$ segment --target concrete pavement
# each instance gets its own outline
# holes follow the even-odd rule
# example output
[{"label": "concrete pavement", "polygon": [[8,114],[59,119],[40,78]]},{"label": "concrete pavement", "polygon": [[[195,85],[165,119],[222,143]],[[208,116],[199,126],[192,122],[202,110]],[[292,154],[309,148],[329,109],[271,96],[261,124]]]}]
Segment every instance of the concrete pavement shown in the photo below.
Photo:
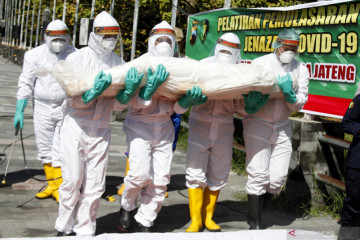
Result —
[{"label": "concrete pavement", "polygon": [[[27,172],[24,162],[20,142],[16,142],[13,150],[5,185],[0,185],[0,238],[46,237],[52,237],[56,235],[54,224],[57,216],[58,204],[52,199],[39,200],[34,198],[35,194],[46,184],[31,177],[45,179],[41,163],[36,160],[36,148],[33,133],[32,106],[30,102],[25,110],[25,123],[23,133],[26,156]],[[97,216],[97,234],[108,233],[118,233],[116,226],[116,218],[119,207],[119,197],[115,194],[123,181],[126,159],[124,153],[126,149],[125,137],[122,131],[122,121],[111,121],[112,135],[109,162],[108,166],[106,192],[101,200],[100,206]],[[171,182],[168,188],[169,198],[165,199],[163,207],[152,229],[153,232],[184,232],[189,224],[188,196],[185,184],[185,169],[186,155],[185,151],[178,149],[175,154],[172,166],[172,173]],[[247,230],[249,226],[246,222],[246,214],[247,204],[245,200],[239,200],[236,196],[245,195],[246,176],[240,176],[230,172],[228,185],[221,191],[215,213],[214,220],[222,227],[222,231],[232,231]],[[21,68],[0,57],[0,148],[0,153],[4,152],[9,157],[11,145],[14,137],[14,129],[12,121],[16,103],[16,94],[18,78],[21,72]],[[277,210],[265,210],[263,218],[264,224],[269,229],[299,229],[315,231],[332,231],[335,235],[339,227],[335,220],[331,217],[317,217],[304,220],[302,216]],[[1,156],[0,165],[0,180],[3,180],[6,163],[5,158]],[[112,202],[105,199],[107,195],[113,195],[117,201]]]}]

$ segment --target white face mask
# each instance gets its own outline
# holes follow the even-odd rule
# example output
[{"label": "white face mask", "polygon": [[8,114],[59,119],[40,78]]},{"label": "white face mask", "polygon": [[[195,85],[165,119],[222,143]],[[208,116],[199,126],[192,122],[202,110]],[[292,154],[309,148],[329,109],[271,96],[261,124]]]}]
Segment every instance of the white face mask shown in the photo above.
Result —
[{"label": "white face mask", "polygon": [[234,63],[233,58],[233,56],[229,54],[221,52],[220,51],[217,57],[218,58],[218,62],[223,63]]},{"label": "white face mask", "polygon": [[285,64],[289,63],[294,59],[296,54],[292,51],[286,51],[282,53],[281,53],[279,57],[280,61]]},{"label": "white face mask", "polygon": [[155,46],[155,51],[157,55],[157,56],[164,57],[168,57],[172,56],[171,49],[172,51],[172,47],[166,42],[161,42]]},{"label": "white face mask", "polygon": [[116,46],[117,40],[118,39],[110,38],[106,38],[108,39],[103,39],[101,43],[102,47],[107,50],[110,51],[114,50]]},{"label": "white face mask", "polygon": [[65,41],[57,39],[56,39],[52,41],[51,41],[50,45],[53,52],[58,53],[62,52],[66,47],[67,45]]}]

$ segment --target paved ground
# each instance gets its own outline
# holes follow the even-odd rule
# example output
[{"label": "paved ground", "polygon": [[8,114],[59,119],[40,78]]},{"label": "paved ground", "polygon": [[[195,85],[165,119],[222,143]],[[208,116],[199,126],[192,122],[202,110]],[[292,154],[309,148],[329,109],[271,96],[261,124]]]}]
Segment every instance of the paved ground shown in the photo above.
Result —
[{"label": "paved ground", "polygon": [[[33,197],[46,183],[30,178],[33,176],[44,179],[41,163],[36,160],[36,148],[33,133],[32,106],[29,102],[25,112],[25,125],[23,133],[28,171],[26,171],[21,149],[21,145],[17,141],[14,146],[5,185],[0,185],[0,238],[45,237],[55,237],[54,223],[57,216],[58,206],[53,199],[38,200]],[[97,234],[106,233],[117,233],[115,225],[116,218],[119,208],[118,197],[115,193],[123,181],[126,158],[124,154],[126,150],[125,136],[122,131],[122,122],[113,120],[111,124],[112,130],[112,138],[110,150],[110,157],[107,175],[107,186],[106,195],[114,195],[116,201],[112,202],[102,199],[97,217]],[[186,155],[184,151],[177,150],[173,161],[171,182],[168,189],[169,198],[165,199],[164,205],[152,229],[155,232],[184,232],[189,224],[188,197],[184,176]],[[11,145],[14,137],[14,131],[12,119],[15,110],[17,82],[22,69],[18,66],[13,64],[0,56],[0,153],[4,152],[9,157]],[[245,220],[247,205],[246,201],[237,199],[234,195],[244,195],[246,176],[239,176],[231,172],[228,185],[221,191],[215,214],[214,220],[221,226],[223,231],[231,231],[248,230],[248,225]],[[338,225],[335,220],[330,217],[318,217],[305,220],[299,215],[277,210],[266,210],[263,217],[265,226],[269,229],[298,229],[316,231],[327,231],[334,234],[338,231]],[[3,180],[7,162],[1,156],[0,165],[0,180]]]}]

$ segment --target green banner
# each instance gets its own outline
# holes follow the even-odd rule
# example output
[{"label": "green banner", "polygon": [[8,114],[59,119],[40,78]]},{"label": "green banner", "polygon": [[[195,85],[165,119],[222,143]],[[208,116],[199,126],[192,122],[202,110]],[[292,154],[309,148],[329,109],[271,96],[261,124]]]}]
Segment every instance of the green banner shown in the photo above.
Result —
[{"label": "green banner", "polygon": [[284,29],[293,29],[300,34],[300,44],[298,51],[297,60],[305,64],[310,71],[309,94],[309,103],[305,106],[324,104],[323,108],[328,108],[327,103],[333,101],[340,104],[338,98],[342,99],[340,108],[335,112],[325,110],[327,109],[310,108],[308,112],[314,112],[321,115],[342,116],[346,109],[349,99],[353,99],[359,80],[359,74],[356,69],[360,62],[358,47],[359,47],[359,36],[360,28],[359,23],[360,1],[327,1],[281,8],[268,8],[246,9],[239,8],[221,9],[196,14],[189,16],[186,47],[186,56],[199,60],[208,57],[218,38],[224,33],[233,32],[240,38],[242,59],[246,63],[251,63],[251,60],[274,51],[272,44],[277,38],[278,33]]}]

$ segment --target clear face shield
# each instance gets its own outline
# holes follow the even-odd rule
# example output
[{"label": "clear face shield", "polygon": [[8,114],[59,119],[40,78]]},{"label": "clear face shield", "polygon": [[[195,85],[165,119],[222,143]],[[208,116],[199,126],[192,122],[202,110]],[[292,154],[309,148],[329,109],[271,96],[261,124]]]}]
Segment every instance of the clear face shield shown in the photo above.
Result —
[{"label": "clear face shield", "polygon": [[215,62],[226,63],[237,64],[241,62],[241,54],[240,50],[241,48],[241,44],[239,43],[233,43],[219,38],[217,41],[216,45],[215,45],[210,53],[209,57],[213,57],[215,60]]},{"label": "clear face shield", "polygon": [[69,42],[69,33],[68,29],[63,29],[65,30],[47,30],[45,31],[46,41],[47,46],[55,53],[58,54],[62,52],[67,46]]},{"label": "clear face shield", "polygon": [[167,36],[161,36],[155,39],[155,52],[157,53],[157,57],[158,56],[166,57],[173,56],[175,52],[175,48],[173,51],[173,41]]},{"label": "clear face shield", "polygon": [[123,57],[123,48],[121,34],[120,27],[118,26],[104,26],[102,27],[94,27],[94,32],[96,37],[99,41],[102,49],[103,49],[107,52],[113,51],[120,56]]},{"label": "clear face shield", "polygon": [[280,61],[284,64],[287,64],[297,57],[298,51],[297,51],[299,44],[299,40],[292,40],[280,38],[278,38],[274,45],[276,46],[275,51],[275,53]]},{"label": "clear face shield", "polygon": [[121,30],[118,36],[118,40],[115,48],[114,51],[116,54],[124,59],[125,58],[124,54],[124,50],[122,37]]},{"label": "clear face shield", "polygon": [[180,56],[179,52],[179,48],[178,44],[175,40],[175,33],[173,30],[169,29],[155,29],[151,31],[149,41],[149,52],[152,56],[169,57],[173,57]]},{"label": "clear face shield", "polygon": [[55,39],[51,41],[51,48],[55,53],[59,53],[63,51],[66,48],[67,44],[65,40],[66,39],[60,38],[55,38]]}]

